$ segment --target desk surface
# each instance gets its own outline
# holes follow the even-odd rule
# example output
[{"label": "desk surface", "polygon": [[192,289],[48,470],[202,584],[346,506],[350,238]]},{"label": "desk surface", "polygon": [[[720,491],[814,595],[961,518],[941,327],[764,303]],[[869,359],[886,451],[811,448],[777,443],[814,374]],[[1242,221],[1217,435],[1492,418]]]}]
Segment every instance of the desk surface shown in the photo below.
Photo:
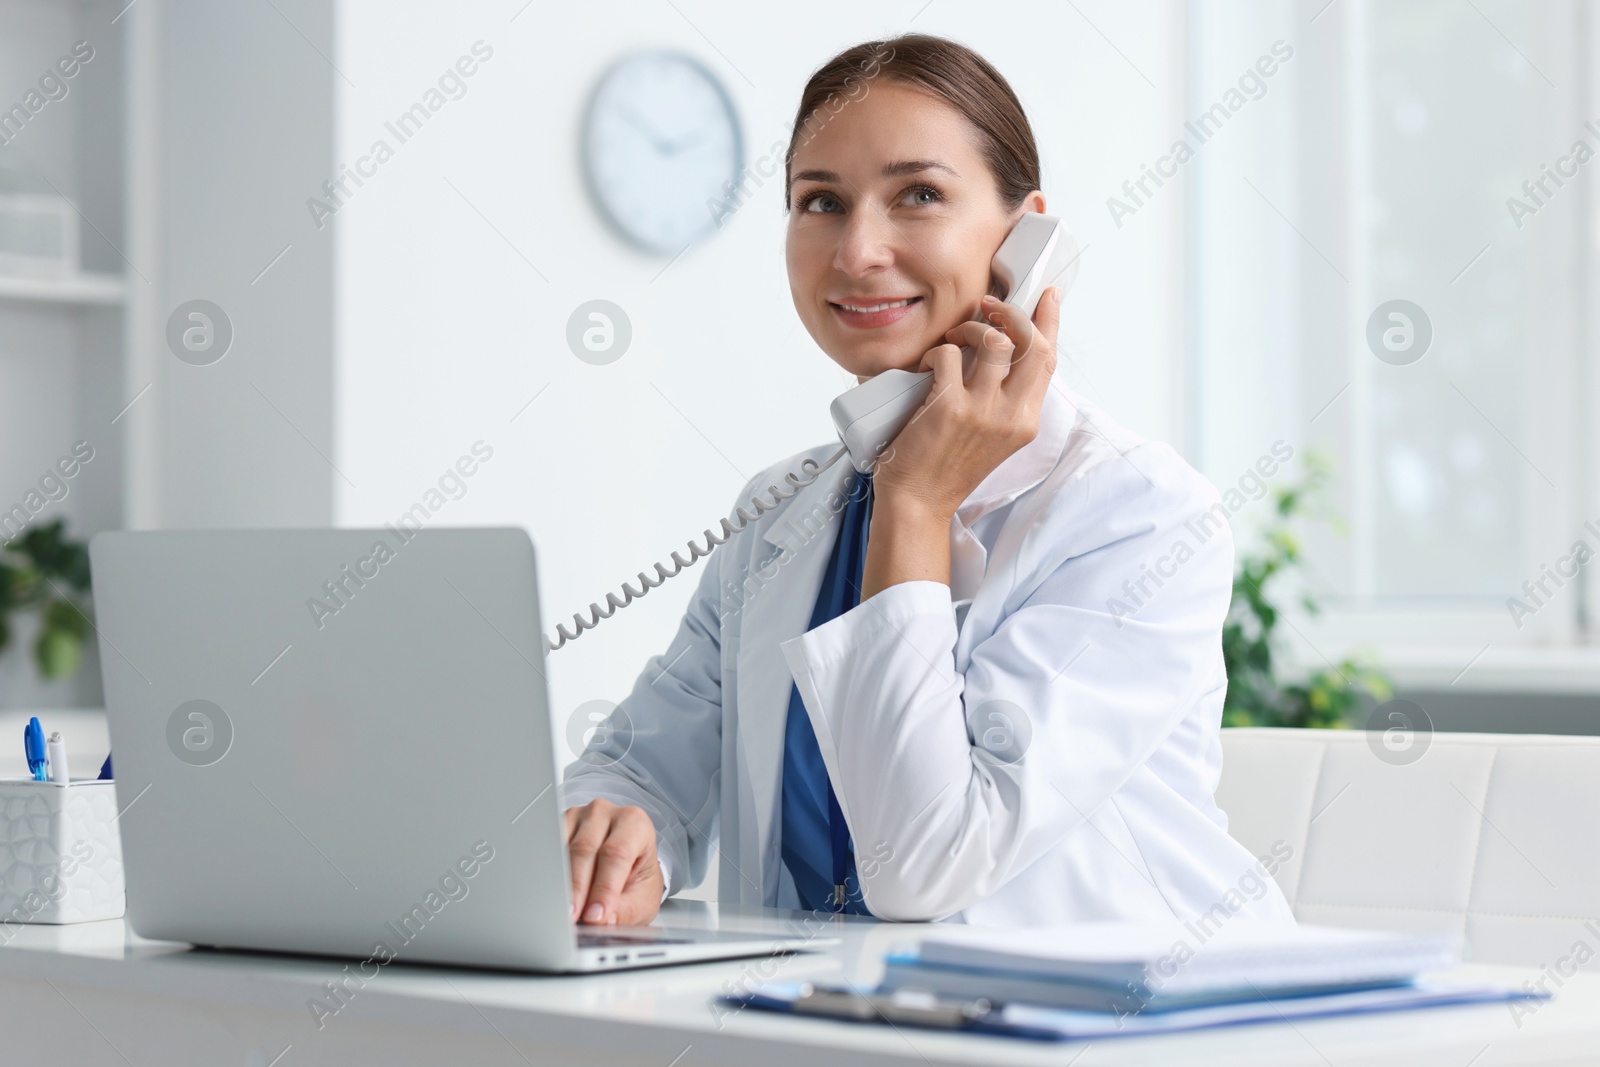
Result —
[{"label": "desk surface", "polygon": [[[741,910],[673,900],[664,913],[672,922],[769,936],[838,935],[841,947],[823,952],[581,976],[553,977],[391,964],[351,992],[341,1011],[318,1022],[307,1001],[348,974],[344,960],[202,950],[135,938],[119,920],[73,926],[21,928],[0,952],[0,1015],[49,1023],[56,1035],[34,1048],[17,1048],[17,1027],[8,1027],[7,1045],[56,1062],[125,1064],[240,1063],[263,1067],[356,1062],[417,1063],[633,1063],[662,1067],[855,1063],[1095,1065],[1164,1062],[1240,1065],[1380,1063],[1485,1067],[1505,1063],[1595,1062],[1600,1056],[1600,974],[1568,977],[1556,998],[1519,1020],[1502,1004],[1065,1044],[1049,1044],[734,1011],[712,1004],[716,993],[763,980],[846,980],[865,988],[876,982],[885,950],[916,935],[918,927],[852,919],[811,921],[801,912]],[[1539,975],[1530,969],[1474,966],[1452,973],[1516,984]]]}]

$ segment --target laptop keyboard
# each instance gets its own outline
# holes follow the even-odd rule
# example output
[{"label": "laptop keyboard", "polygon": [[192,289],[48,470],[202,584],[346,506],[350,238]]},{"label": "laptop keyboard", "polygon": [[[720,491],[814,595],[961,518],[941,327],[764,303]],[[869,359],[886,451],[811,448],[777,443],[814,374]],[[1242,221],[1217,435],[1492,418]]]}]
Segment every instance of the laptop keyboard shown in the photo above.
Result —
[{"label": "laptop keyboard", "polygon": [[685,938],[676,938],[644,934],[624,935],[607,933],[589,932],[578,930],[577,935],[578,948],[598,948],[618,946],[645,945],[687,944],[691,941]]}]

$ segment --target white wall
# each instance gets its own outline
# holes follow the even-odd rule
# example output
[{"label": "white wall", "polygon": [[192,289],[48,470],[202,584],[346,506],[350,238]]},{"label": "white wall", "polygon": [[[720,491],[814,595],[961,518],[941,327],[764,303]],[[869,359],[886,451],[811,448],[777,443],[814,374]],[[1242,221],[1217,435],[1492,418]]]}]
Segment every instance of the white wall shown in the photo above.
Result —
[{"label": "white wall", "polygon": [[[129,281],[127,397],[151,386],[121,421],[129,441],[126,524],[132,528],[237,527],[327,525],[332,519],[332,242],[304,230],[302,201],[328,174],[333,142],[333,13],[322,0],[275,0],[270,4],[220,4],[202,0],[139,0],[122,19],[130,39],[128,86],[129,235],[125,248]],[[167,345],[166,321],[178,306],[196,298],[220,305],[234,328],[233,344],[222,360],[203,367],[180,362]]]},{"label": "white wall", "polygon": [[[476,40],[495,49],[461,99],[448,102],[328,223],[337,240],[337,464],[351,482],[334,481],[339,525],[384,523],[410,507],[475,440],[488,441],[496,453],[436,523],[525,525],[541,553],[547,629],[726,515],[745,479],[789,454],[831,437],[826,404],[851,382],[814,346],[792,310],[782,259],[782,179],[768,181],[720,232],[673,263],[630,250],[606,228],[585,196],[577,150],[581,109],[598,75],[615,56],[638,47],[677,47],[702,58],[728,85],[744,122],[749,161],[786,137],[806,76],[843,46],[912,29],[956,37],[987,55],[1014,84],[1040,139],[1049,209],[1068,218],[1086,249],[1065,310],[1063,378],[1140,431],[1178,442],[1181,380],[1174,309],[1182,193],[1164,196],[1116,229],[1104,201],[1171,141],[1182,78],[1175,5],[1094,3],[989,5],[814,3],[802,9],[702,0],[523,6],[523,1],[447,5],[347,0],[339,7],[337,160],[350,164]],[[553,707],[559,719],[587,699],[621,699],[648,656],[666,645],[695,579],[686,574],[552,657]],[[602,368],[579,362],[564,345],[565,322],[577,304],[600,296],[620,304],[631,318],[635,340],[622,360]]]}]

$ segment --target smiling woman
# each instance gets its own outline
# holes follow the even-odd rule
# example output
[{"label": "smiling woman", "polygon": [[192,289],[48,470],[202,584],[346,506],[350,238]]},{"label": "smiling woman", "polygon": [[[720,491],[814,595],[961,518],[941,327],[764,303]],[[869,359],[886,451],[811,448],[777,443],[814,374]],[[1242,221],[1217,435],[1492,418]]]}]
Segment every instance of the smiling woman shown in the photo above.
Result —
[{"label": "smiling woman", "polygon": [[[1175,543],[1190,520],[1219,506],[1217,492],[1166,445],[1144,441],[1054,381],[1061,290],[1050,286],[1031,315],[999,299],[990,261],[1024,215],[1046,210],[1038,152],[1020,101],[993,65],[955,41],[911,34],[852,47],[821,66],[804,88],[785,162],[786,259],[792,302],[812,338],[830,359],[862,380],[891,370],[932,372],[933,390],[869,471],[824,464],[836,441],[785,459],[744,486],[739,502],[805,465],[817,475],[717,545],[672,644],[649,663],[616,713],[628,722],[567,770],[564,793],[575,915],[592,924],[650,920],[665,895],[703,879],[711,854],[721,855],[719,900],[909,920],[945,919],[998,926],[1200,915],[1291,920],[1289,906],[1261,863],[1229,836],[1213,795],[1221,765],[1220,722],[1226,683],[1220,636],[1231,592],[1233,545],[1226,525],[1193,550],[1135,615],[1114,616],[1102,607]],[[748,590],[754,575],[762,592],[721,611],[727,592]],[[1233,888],[1258,872],[1265,891],[1246,900]]]},{"label": "smiling woman", "polygon": [[[791,213],[786,255],[796,308],[808,330],[838,363],[866,378],[892,366],[911,370],[952,324],[971,318],[983,294],[991,291],[987,256],[973,256],[973,249],[996,249],[1022,210],[1044,211],[1037,147],[1021,106],[1005,81],[983,58],[932,38],[902,38],[893,42],[871,42],[843,52],[814,75],[803,94],[786,164],[785,210]],[[808,118],[840,99],[846,102],[819,132],[807,126]],[[873,271],[868,264],[897,244],[902,252],[892,271]],[[856,87],[857,72],[868,66],[890,76]],[[857,202],[871,210],[850,213],[850,229],[843,233],[844,205]],[[867,160],[883,163],[869,174]]]}]

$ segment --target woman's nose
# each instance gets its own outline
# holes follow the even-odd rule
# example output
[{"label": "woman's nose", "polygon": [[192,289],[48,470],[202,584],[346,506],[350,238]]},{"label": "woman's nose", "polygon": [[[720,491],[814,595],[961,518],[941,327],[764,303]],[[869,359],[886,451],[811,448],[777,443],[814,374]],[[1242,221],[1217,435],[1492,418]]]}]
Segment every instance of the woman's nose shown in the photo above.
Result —
[{"label": "woman's nose", "polygon": [[890,220],[880,211],[870,208],[855,211],[847,221],[841,235],[835,258],[835,268],[846,274],[855,275],[893,263],[900,235]]}]

